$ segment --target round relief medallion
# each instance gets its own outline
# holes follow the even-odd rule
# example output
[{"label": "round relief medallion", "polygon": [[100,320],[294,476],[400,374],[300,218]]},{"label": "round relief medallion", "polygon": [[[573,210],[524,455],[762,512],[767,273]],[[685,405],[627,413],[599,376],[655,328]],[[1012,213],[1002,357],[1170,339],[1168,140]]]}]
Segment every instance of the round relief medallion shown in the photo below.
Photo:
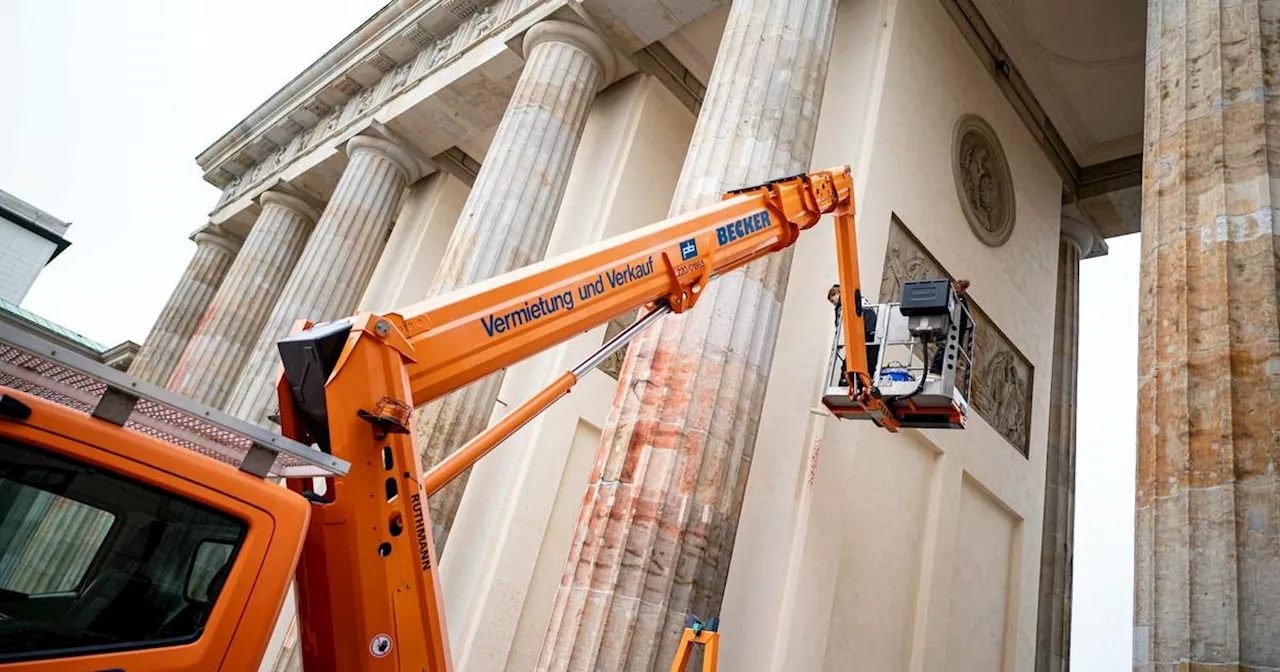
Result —
[{"label": "round relief medallion", "polygon": [[1015,217],[1015,199],[1009,167],[1002,148],[994,131],[986,121],[975,115],[964,115],[957,124],[953,144],[953,168],[958,194],[964,214],[976,236],[985,244],[994,247],[1002,246],[1012,233]]}]

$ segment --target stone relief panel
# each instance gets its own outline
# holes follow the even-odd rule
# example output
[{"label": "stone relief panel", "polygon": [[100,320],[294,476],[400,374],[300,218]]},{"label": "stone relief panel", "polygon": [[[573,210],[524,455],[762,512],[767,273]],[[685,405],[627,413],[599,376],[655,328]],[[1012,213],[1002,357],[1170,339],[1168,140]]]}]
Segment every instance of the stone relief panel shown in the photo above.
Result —
[{"label": "stone relief panel", "polygon": [[984,243],[993,247],[999,247],[1007,241],[1013,230],[1016,206],[1010,171],[1005,155],[994,130],[985,120],[975,115],[966,115],[957,122],[953,143],[953,172],[963,212],[975,235]]},{"label": "stone relief panel", "polygon": [[[974,358],[970,404],[973,411],[977,413],[1023,455],[1028,456],[1034,371],[1031,364],[971,297],[966,299],[975,323]],[[896,216],[892,219],[887,246],[879,299],[882,303],[900,301],[902,281],[932,278],[953,278]]]}]

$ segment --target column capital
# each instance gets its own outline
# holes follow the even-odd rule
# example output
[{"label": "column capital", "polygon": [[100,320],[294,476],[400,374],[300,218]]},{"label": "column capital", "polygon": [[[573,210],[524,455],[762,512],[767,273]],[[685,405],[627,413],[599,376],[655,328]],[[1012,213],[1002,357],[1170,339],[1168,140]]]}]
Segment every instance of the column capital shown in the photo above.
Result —
[{"label": "column capital", "polygon": [[199,246],[208,245],[213,245],[221,248],[233,255],[237,254],[243,242],[242,238],[213,223],[209,222],[196,231],[191,236],[191,240]]},{"label": "column capital", "polygon": [[319,219],[320,210],[298,197],[275,190],[270,190],[262,193],[258,198],[261,206],[274,205],[286,208],[296,212],[309,220],[312,225]]},{"label": "column capital", "polygon": [[596,32],[579,24],[557,20],[546,20],[532,26],[526,33],[523,40],[523,52],[526,59],[535,47],[542,43],[552,41],[561,42],[574,46],[591,56],[601,68],[602,73],[599,88],[602,89],[612,82],[616,71],[616,62],[612,49]]},{"label": "column capital", "polygon": [[1096,241],[1099,237],[1088,224],[1079,218],[1064,211],[1061,218],[1061,236],[1073,245],[1082,259],[1088,257],[1093,249]]},{"label": "column capital", "polygon": [[399,144],[386,139],[365,135],[357,135],[347,140],[344,151],[350,157],[359,152],[375,153],[395,163],[405,172],[407,183],[413,183],[424,174],[424,168],[412,152]]}]

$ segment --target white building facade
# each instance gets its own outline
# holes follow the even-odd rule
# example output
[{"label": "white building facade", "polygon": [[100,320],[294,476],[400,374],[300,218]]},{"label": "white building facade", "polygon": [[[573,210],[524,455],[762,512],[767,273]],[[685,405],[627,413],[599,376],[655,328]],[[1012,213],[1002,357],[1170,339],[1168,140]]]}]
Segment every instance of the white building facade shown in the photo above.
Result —
[{"label": "white building facade", "polygon": [[44,267],[71,244],[64,237],[70,225],[4,191],[0,191],[0,300],[16,305],[21,303]]}]

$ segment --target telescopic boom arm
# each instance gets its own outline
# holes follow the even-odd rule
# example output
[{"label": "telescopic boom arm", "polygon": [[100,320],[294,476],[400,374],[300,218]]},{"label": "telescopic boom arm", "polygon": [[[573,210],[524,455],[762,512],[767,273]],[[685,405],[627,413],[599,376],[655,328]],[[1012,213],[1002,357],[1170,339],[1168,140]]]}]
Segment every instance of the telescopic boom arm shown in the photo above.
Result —
[{"label": "telescopic boom arm", "polygon": [[[674,313],[694,307],[709,280],[792,245],[801,231],[814,226],[823,214],[844,210],[848,215],[849,238],[853,238],[853,184],[847,167],[794,177],[731,193],[718,203],[477,284],[390,315],[413,348],[415,361],[408,367],[414,405],[420,405],[531,356],[638,307],[666,302]],[[841,274],[842,285],[856,287],[857,279]]]},{"label": "telescopic boom arm", "polygon": [[[417,405],[523,359],[645,304],[650,311],[580,366],[562,376],[446,458],[426,475],[423,486],[429,497],[570,390],[581,377],[667,312],[682,312],[694,307],[709,280],[792,245],[801,231],[814,226],[823,214],[835,213],[842,288],[859,299],[853,185],[847,167],[798,176],[731,192],[719,203],[498,278],[447,298],[412,306],[401,319],[415,352],[424,353],[408,368]],[[847,343],[864,342],[860,308],[845,323]],[[864,344],[848,350],[862,355],[862,362],[850,362],[851,369],[862,372],[862,390],[870,390]],[[860,306],[860,300],[844,304]]]}]

